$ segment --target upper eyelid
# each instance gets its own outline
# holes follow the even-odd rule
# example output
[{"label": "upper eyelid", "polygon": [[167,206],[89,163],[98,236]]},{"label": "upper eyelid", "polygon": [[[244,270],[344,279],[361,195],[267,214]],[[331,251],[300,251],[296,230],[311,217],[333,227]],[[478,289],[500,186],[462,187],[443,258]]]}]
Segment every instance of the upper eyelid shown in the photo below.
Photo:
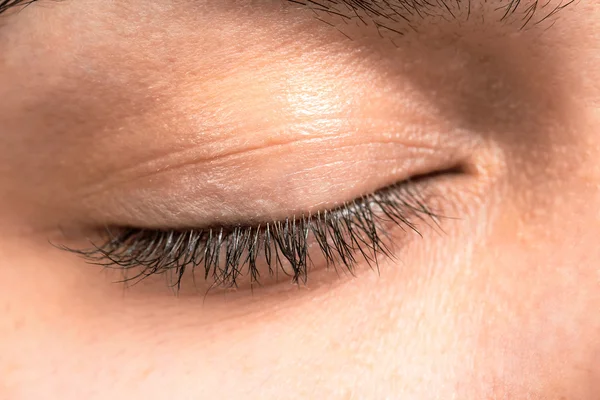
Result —
[{"label": "upper eyelid", "polygon": [[[265,146],[257,145],[248,148],[225,151],[216,155],[205,158],[198,157],[198,148],[188,148],[167,153],[156,158],[152,158],[146,161],[132,165],[128,167],[119,168],[119,174],[123,175],[140,170],[151,170],[151,172],[140,174],[135,174],[137,180],[149,176],[176,170],[194,164],[206,164],[242,154],[249,154],[258,151],[316,140],[316,138],[309,138],[303,137],[301,138],[295,138],[281,142],[269,144]],[[173,157],[183,156],[187,156],[183,162],[171,163]],[[128,181],[128,177],[110,183],[108,187],[122,183]],[[96,191],[92,190],[86,192],[85,196],[96,194]],[[104,190],[108,188],[103,185],[102,189]],[[166,165],[160,168],[160,164]]]},{"label": "upper eyelid", "polygon": [[[147,161],[119,169],[119,176],[125,176],[121,179],[111,179],[110,183],[102,182],[101,187],[97,185],[88,189],[82,194],[84,198],[95,194],[101,190],[105,190],[131,180],[127,177],[130,173],[134,172],[135,179],[139,179],[164,173],[169,172],[192,165],[207,164],[243,154],[250,155],[255,152],[291,145],[304,143],[329,142],[335,142],[352,135],[337,135],[330,137],[323,137],[319,138],[311,137],[296,138],[263,146],[258,145],[247,148],[224,152],[214,156],[206,158],[199,158],[197,154],[197,149],[192,148],[190,149],[178,150]],[[413,143],[398,139],[378,139],[377,138],[361,142],[357,142],[334,147],[336,151],[342,151],[346,149],[375,144],[383,144],[396,145],[420,151],[431,151],[438,152],[442,149],[438,146],[431,145],[424,142],[417,143]],[[185,161],[176,163],[172,163],[172,157],[176,157],[189,154]],[[148,171],[149,172],[139,174],[134,171]],[[160,167],[161,162],[166,167]]]},{"label": "upper eyelid", "polygon": [[[73,194],[73,199],[81,204],[88,226],[95,224],[117,224],[155,228],[166,225],[177,227],[210,224],[216,221],[232,223],[249,218],[255,220],[279,218],[292,213],[300,214],[331,207],[413,176],[454,167],[468,161],[472,148],[456,138],[444,142],[436,152],[425,148],[412,152],[400,144],[376,145],[370,150],[357,145],[355,151],[330,151],[334,154],[315,154],[315,159],[311,161],[304,159],[301,154],[289,153],[259,158],[263,161],[249,176],[247,169],[249,161],[231,161],[229,166],[218,167],[216,176],[208,170],[202,171],[203,165],[181,171],[171,171],[145,179],[127,181],[123,184],[106,190],[102,189],[82,200],[83,190]],[[311,151],[323,151],[316,144]],[[278,162],[267,162],[277,156]],[[364,137],[365,147],[370,140]],[[240,170],[236,165],[241,164],[244,168]],[[342,159],[343,164],[333,162]],[[148,195],[147,189],[154,190]]]}]

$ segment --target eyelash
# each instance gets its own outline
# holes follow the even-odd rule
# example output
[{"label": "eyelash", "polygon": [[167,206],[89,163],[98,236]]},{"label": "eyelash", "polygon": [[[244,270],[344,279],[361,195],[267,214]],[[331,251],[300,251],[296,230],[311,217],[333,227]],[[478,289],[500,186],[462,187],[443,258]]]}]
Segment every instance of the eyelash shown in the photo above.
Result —
[{"label": "eyelash", "polygon": [[138,282],[152,275],[169,273],[171,278],[170,285],[179,291],[185,271],[202,267],[205,279],[212,278],[211,288],[217,286],[228,288],[237,287],[240,277],[249,276],[251,284],[260,284],[260,274],[257,262],[261,256],[267,264],[269,276],[277,276],[279,270],[290,277],[293,283],[307,283],[309,269],[314,265],[309,252],[311,244],[317,245],[327,267],[344,268],[352,274],[358,261],[362,259],[372,268],[377,267],[380,255],[393,258],[390,237],[391,226],[399,226],[421,235],[413,219],[438,224],[438,216],[429,209],[416,183],[425,178],[418,178],[396,184],[342,205],[335,209],[297,218],[289,218],[258,226],[240,226],[182,230],[152,230],[140,228],[119,228],[115,231],[107,228],[100,244],[82,250],[60,247],[83,257],[88,263],[125,270],[139,269],[134,276],[124,278],[123,282]]}]

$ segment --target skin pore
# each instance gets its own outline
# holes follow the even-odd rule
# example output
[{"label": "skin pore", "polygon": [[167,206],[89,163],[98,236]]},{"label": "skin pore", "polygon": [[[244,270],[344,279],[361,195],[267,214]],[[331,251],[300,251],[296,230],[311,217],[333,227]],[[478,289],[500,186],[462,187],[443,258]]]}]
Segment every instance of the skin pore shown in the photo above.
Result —
[{"label": "skin pore", "polygon": [[[471,1],[309,2],[232,0],[210,1],[156,1],[40,0],[22,9],[17,2],[0,2],[0,246],[0,399],[125,399],[239,399],[596,399],[600,390],[600,186],[600,1]],[[168,229],[250,225],[332,209],[386,187],[420,176],[415,185],[440,220],[413,218],[420,234],[398,226],[389,228],[395,256],[379,258],[377,269],[360,260],[354,272],[326,267],[316,258],[306,284],[295,285],[286,277],[264,275],[264,287],[207,290],[211,282],[189,272],[176,293],[162,273],[125,288],[119,269],[104,269],[56,247],[62,245],[80,250],[105,226]]]}]

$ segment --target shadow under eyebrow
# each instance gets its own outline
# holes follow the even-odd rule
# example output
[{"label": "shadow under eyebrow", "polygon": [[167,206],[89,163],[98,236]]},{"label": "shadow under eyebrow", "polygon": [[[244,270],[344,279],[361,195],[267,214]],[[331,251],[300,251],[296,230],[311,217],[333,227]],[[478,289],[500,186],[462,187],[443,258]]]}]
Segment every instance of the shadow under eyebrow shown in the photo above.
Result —
[{"label": "shadow under eyebrow", "polygon": [[483,10],[483,14],[490,15],[487,21],[491,23],[495,19],[500,22],[513,23],[522,29],[538,25],[556,15],[563,9],[576,2],[576,0],[501,0],[492,4],[484,0],[313,0],[285,0],[285,1],[307,7],[317,14],[318,20],[320,14],[341,18],[345,22],[356,22],[363,25],[373,24],[380,32],[388,31],[403,35],[410,30],[416,31],[415,24],[419,22],[436,19],[451,20],[467,20],[472,17],[472,11],[477,7]]}]

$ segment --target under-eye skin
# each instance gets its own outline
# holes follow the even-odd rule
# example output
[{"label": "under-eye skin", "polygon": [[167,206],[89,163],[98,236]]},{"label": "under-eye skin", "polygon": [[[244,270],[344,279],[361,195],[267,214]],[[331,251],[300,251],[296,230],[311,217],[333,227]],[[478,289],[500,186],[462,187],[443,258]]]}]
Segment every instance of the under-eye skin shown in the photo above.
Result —
[{"label": "under-eye skin", "polygon": [[437,173],[407,180],[346,203],[332,210],[320,211],[309,215],[295,216],[255,226],[243,225],[209,227],[201,229],[169,229],[155,230],[131,227],[104,228],[101,241],[94,241],[88,249],[62,248],[80,255],[88,262],[109,268],[122,269],[125,282],[137,282],[155,274],[166,274],[170,285],[179,290],[186,271],[201,274],[211,287],[236,288],[242,281],[251,285],[260,285],[264,276],[288,279],[295,283],[306,284],[311,269],[317,265],[338,269],[342,268],[353,273],[357,264],[363,262],[375,269],[379,268],[378,260],[382,257],[393,257],[399,240],[392,238],[394,228],[418,235],[421,225],[438,224],[439,214],[426,205],[433,192],[428,181],[436,179]]}]

